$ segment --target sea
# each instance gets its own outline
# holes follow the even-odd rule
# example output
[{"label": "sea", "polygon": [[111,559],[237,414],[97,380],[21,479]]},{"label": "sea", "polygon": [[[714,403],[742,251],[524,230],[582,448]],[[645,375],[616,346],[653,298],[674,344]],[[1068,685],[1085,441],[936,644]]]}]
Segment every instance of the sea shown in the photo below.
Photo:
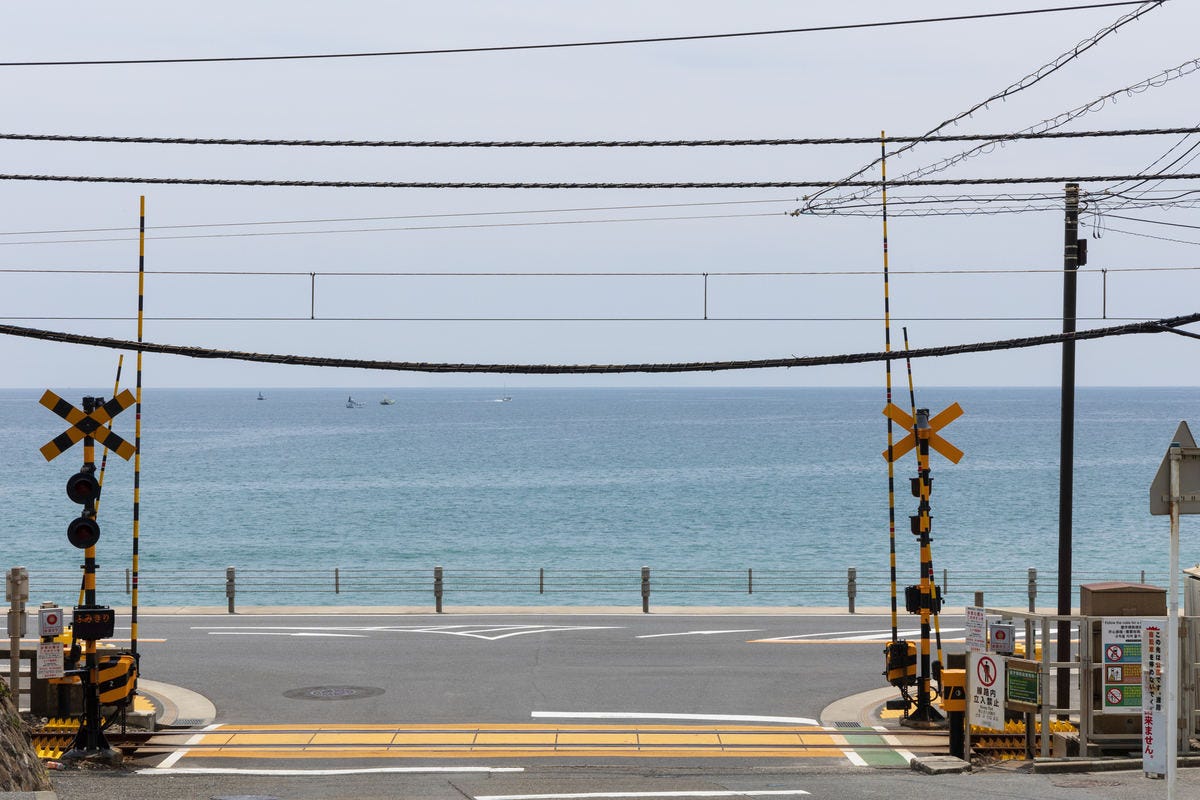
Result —
[{"label": "sea", "polygon": [[[918,466],[911,452],[894,464],[895,510],[889,513],[888,429],[882,388],[647,388],[341,389],[236,389],[146,389],[142,405],[137,581],[141,606],[226,605],[229,567],[237,605],[434,605],[438,588],[444,605],[641,605],[646,584],[653,605],[882,606],[921,578],[920,550],[909,521],[918,505],[909,488]],[[959,463],[932,455],[932,567],[947,604],[968,605],[981,590],[987,603],[1026,604],[1032,578],[1038,606],[1055,606],[1059,573],[1060,402],[1057,388],[922,388],[916,401],[934,414],[957,402],[965,413],[937,433],[964,453]],[[1166,586],[1170,537],[1169,518],[1149,514],[1149,487],[1181,420],[1200,420],[1200,388],[1078,388],[1076,403],[1070,579],[1077,603],[1079,584],[1117,579]],[[47,462],[38,450],[69,425],[38,402],[43,390],[0,390],[0,443],[7,465],[0,483],[0,568],[25,567],[31,576],[31,602],[74,604],[84,553],[67,542],[66,526],[82,509],[66,497],[65,482],[82,465],[82,444]],[[128,606],[133,576],[134,464],[108,454],[99,509],[98,602]],[[1200,533],[1193,518],[1183,517],[1181,566],[1200,563]],[[133,442],[135,408],[116,416],[114,432]],[[911,412],[907,389],[898,389],[893,401]],[[55,390],[77,406],[84,391]],[[894,426],[897,443],[909,432]]]}]

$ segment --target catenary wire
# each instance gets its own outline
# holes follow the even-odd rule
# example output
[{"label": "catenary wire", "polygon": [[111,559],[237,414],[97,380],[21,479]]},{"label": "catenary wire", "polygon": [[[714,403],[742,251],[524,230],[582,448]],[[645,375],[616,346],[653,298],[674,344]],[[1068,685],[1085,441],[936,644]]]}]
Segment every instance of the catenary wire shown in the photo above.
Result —
[{"label": "catenary wire", "polygon": [[735,370],[791,368],[880,362],[893,359],[937,357],[1026,348],[1071,341],[1082,341],[1141,333],[1159,333],[1200,321],[1200,314],[1187,315],[1082,331],[890,352],[873,352],[818,356],[729,361],[623,364],[507,364],[403,362],[243,352],[135,341],[0,324],[0,335],[113,349],[201,358],[322,367],[436,373],[574,374],[655,373],[711,372]]},{"label": "catenary wire", "polygon": [[511,45],[369,52],[215,57],[25,61],[0,62],[0,67],[89,66],[145,64],[182,64],[364,58],[540,50],[741,38],[904,26],[1022,16],[1135,5],[1149,1],[1159,5],[1167,0],[1118,0],[1113,2],[1035,9],[928,18],[919,18],[786,29],[724,33],[619,39],[523,45]]},{"label": "catenary wire", "polygon": [[[996,93],[936,125],[924,135],[930,136],[990,105],[1032,87],[1075,60],[1127,24],[1160,7],[1162,3],[1151,0],[1079,43],[1053,60]],[[823,188],[806,202],[810,207],[814,200],[843,185],[849,186],[851,181],[875,167],[888,155],[897,156],[917,146],[918,142],[910,142],[887,154],[876,157],[866,164],[848,175],[839,185]]]},{"label": "catenary wire", "polygon": [[[903,173],[900,177],[906,179],[935,174],[981,154],[992,152],[997,145],[1002,146],[1008,141],[1015,140],[1016,136],[1037,132],[1050,132],[1086,114],[1098,112],[1120,95],[1138,95],[1152,88],[1158,88],[1200,70],[1200,59],[1190,59],[1175,67],[1169,68],[1142,80],[1119,89],[1113,90],[1088,102],[1050,118],[1044,119],[1014,134],[1002,135],[985,143],[927,165]],[[869,196],[869,192],[860,191],[845,194],[826,201],[823,205],[857,200]]]}]

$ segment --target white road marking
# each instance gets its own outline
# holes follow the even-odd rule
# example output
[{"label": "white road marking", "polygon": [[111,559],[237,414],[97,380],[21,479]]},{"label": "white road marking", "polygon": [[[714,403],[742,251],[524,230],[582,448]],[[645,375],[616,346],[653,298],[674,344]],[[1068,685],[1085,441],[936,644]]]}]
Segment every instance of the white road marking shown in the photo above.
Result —
[{"label": "white road marking", "polygon": [[[891,639],[891,629],[872,631],[838,631],[777,637],[756,640],[760,642],[780,642],[805,640],[814,641],[885,641]],[[898,638],[911,640],[920,636],[920,629],[897,631]],[[941,628],[941,634],[962,632],[966,628]]]},{"label": "white road marking", "polygon": [[242,631],[209,631],[207,635],[230,635],[253,636],[279,636],[302,637],[327,637],[350,638],[368,638],[364,635],[360,634],[326,633],[316,632],[283,632],[263,631],[246,630]]},{"label": "white road marking", "polygon": [[[198,744],[203,740],[204,734],[199,733],[189,738],[184,747],[169,755],[160,763],[157,769],[161,770],[165,773],[172,772],[171,767],[179,760],[186,755],[188,751],[186,745]],[[223,726],[219,723],[209,725],[202,729],[204,731],[210,731],[217,730]]]},{"label": "white road marking", "polygon": [[[372,626],[368,627],[336,626],[193,626],[193,630],[207,631],[211,635],[266,635],[289,636],[337,636],[362,638],[367,633],[432,633],[466,637],[489,641],[494,641],[521,635],[591,630],[618,630],[622,626],[513,625],[481,627],[463,624],[427,626]],[[356,630],[361,633],[345,633]]]},{"label": "white road marking", "polygon": [[900,748],[901,743],[898,738],[887,733],[888,729],[883,726],[874,726],[875,730],[883,732],[882,738],[886,743],[897,746],[894,751],[903,758],[910,764],[917,757],[910,751]]},{"label": "white road marking", "polygon": [[641,639],[696,635],[709,635],[733,633],[743,633],[756,632],[762,629],[733,629],[729,630],[696,630],[683,632],[642,635],[634,637]]},{"label": "white road marking", "polygon": [[693,791],[620,792],[568,793],[558,794],[494,795],[483,795],[475,796],[474,800],[585,800],[609,798],[665,798],[698,797],[709,798],[736,797],[787,796],[809,795],[809,792],[802,790],[748,790],[744,791],[724,790],[697,790]]},{"label": "white road marking", "polygon": [[406,773],[513,773],[525,771],[523,767],[443,767],[429,766],[427,767],[396,767],[304,770],[298,769],[252,769],[230,768],[189,768],[167,769],[160,767],[137,770],[134,774],[156,776],[172,776],[184,774],[205,775],[235,774],[244,775],[279,776],[329,776],[363,774]]},{"label": "white road marking", "polygon": [[532,711],[531,717],[537,719],[619,719],[623,720],[652,719],[662,719],[727,722],[765,723],[791,725],[806,725],[819,726],[819,722],[812,718],[771,716],[674,713],[630,712],[570,712]]}]

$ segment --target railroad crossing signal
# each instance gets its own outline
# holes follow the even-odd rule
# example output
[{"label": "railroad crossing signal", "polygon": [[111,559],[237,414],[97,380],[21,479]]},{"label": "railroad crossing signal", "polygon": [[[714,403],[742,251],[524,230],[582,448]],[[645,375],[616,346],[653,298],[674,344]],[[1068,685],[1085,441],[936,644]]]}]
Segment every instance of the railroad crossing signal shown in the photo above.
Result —
[{"label": "railroad crossing signal", "polygon": [[136,402],[133,393],[127,390],[89,413],[85,413],[47,389],[40,400],[41,404],[70,423],[71,427],[39,449],[47,461],[52,460],[76,443],[89,436],[124,459],[129,460],[135,453],[134,446],[103,426],[111,421],[116,415]]},{"label": "railroad crossing signal", "polygon": [[[964,412],[957,402],[929,419],[929,446],[954,463],[958,463],[963,456],[963,452],[936,433],[961,416]],[[916,447],[917,441],[915,428],[916,420],[908,413],[890,403],[883,409],[883,414],[909,432],[907,436],[882,453],[885,459],[895,461]]]}]

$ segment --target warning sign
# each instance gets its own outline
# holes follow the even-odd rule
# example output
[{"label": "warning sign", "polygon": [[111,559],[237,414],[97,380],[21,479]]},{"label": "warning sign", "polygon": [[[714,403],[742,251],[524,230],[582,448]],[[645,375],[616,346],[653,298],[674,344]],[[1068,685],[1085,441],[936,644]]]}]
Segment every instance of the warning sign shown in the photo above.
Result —
[{"label": "warning sign", "polygon": [[996,730],[1004,730],[1004,711],[1005,663],[1003,658],[992,654],[974,652],[970,654],[968,675],[969,685],[969,723]]},{"label": "warning sign", "polygon": [[63,645],[58,642],[38,643],[38,651],[36,669],[36,675],[37,679],[61,678],[64,674],[64,656]]},{"label": "warning sign", "polygon": [[1103,705],[1105,710],[1119,711],[1140,709],[1142,705],[1142,639],[1144,623],[1140,617],[1102,620],[1103,688]]}]

